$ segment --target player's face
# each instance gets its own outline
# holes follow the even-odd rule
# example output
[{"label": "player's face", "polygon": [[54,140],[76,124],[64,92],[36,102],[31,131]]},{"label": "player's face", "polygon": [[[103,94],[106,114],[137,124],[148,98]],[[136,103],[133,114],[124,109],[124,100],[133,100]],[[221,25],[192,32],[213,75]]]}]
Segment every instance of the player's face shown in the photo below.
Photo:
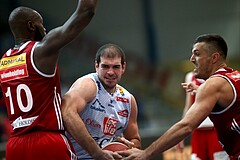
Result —
[{"label": "player's face", "polygon": [[194,68],[195,76],[196,78],[207,79],[211,75],[212,65],[211,60],[211,56],[207,51],[206,47],[204,46],[207,45],[203,42],[198,43],[194,44],[192,51],[192,55],[190,59],[190,61],[194,64],[195,70]]},{"label": "player's face", "polygon": [[43,20],[40,14],[36,13],[37,15],[37,17],[35,19],[35,24],[34,22],[35,28],[35,35],[34,39],[37,41],[41,41],[46,34],[46,30],[43,25]]},{"label": "player's face", "polygon": [[37,27],[35,31],[35,35],[34,39],[37,41],[41,41],[46,34],[44,27],[38,27],[38,29]]},{"label": "player's face", "polygon": [[121,57],[115,57],[111,58],[107,57],[101,57],[100,59],[100,63],[98,64],[96,63],[95,65],[96,71],[100,80],[104,86],[106,90],[110,93],[113,93],[115,90],[116,84],[120,81],[121,77],[125,70],[125,65],[127,64],[122,65],[121,62]]}]

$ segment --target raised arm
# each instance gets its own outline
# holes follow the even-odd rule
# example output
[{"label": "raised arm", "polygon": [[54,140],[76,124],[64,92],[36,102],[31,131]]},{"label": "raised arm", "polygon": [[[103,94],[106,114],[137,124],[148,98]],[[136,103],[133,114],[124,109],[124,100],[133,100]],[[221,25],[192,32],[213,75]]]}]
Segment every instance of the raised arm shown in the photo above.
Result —
[{"label": "raised arm", "polygon": [[[34,61],[36,65],[39,70],[45,73],[53,73],[58,59],[60,49],[62,48],[69,43],[78,36],[83,29],[89,24],[95,13],[96,8],[97,0],[78,0],[78,2],[77,7],[75,11],[71,16],[63,25],[56,28],[50,31],[36,47],[34,53]],[[70,2],[65,2],[68,3]]]}]

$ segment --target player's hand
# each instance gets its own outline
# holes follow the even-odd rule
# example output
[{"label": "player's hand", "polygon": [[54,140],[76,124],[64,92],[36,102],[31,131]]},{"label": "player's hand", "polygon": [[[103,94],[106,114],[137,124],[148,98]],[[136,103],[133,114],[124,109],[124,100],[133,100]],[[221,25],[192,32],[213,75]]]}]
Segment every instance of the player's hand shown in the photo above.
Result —
[{"label": "player's hand", "polygon": [[176,151],[181,152],[183,152],[184,148],[184,141],[182,141],[178,143],[175,147]]},{"label": "player's hand", "polygon": [[133,148],[134,147],[134,143],[130,141],[123,137],[117,137],[117,141],[118,141],[126,145],[130,148]]},{"label": "player's hand", "polygon": [[126,157],[121,160],[149,160],[149,158],[147,158],[147,157],[144,150],[141,150],[136,148],[132,148],[132,149],[121,151],[117,151],[121,156]]},{"label": "player's hand", "polygon": [[192,82],[188,82],[190,83],[181,83],[182,86],[184,90],[185,88],[185,91],[194,95],[196,94],[196,90],[197,90],[199,86]]},{"label": "player's hand", "polygon": [[94,159],[99,160],[121,160],[123,157],[119,154],[117,152],[113,152],[108,150],[102,150],[102,151],[98,156],[94,157]]}]

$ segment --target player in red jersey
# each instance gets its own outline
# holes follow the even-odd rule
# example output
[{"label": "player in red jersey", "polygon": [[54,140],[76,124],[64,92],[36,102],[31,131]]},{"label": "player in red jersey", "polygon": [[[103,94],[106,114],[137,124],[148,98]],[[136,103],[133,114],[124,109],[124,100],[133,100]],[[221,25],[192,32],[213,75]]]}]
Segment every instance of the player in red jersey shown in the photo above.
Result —
[{"label": "player in red jersey", "polygon": [[[227,67],[226,60],[228,47],[225,41],[221,36],[212,34],[204,34],[197,38],[194,43],[190,60],[195,66],[194,72],[196,73],[194,77],[206,80],[197,90],[195,101],[182,119],[174,125],[148,147],[144,150],[140,150],[135,148],[127,151],[120,151],[117,153],[128,156],[125,160],[135,159],[140,160],[144,160],[149,159],[172,147],[191,134],[193,130],[199,126],[201,122],[209,116],[216,129],[219,141],[224,149],[232,160],[240,160],[240,85],[240,72]],[[187,85],[183,87],[192,92],[192,85]]]},{"label": "player in red jersey", "polygon": [[9,120],[13,128],[6,146],[6,159],[11,160],[41,160],[45,159],[68,160],[77,159],[71,145],[65,136],[62,118],[60,110],[61,98],[60,80],[57,66],[60,50],[62,48],[78,36],[81,31],[88,25],[95,13],[97,0],[79,0],[75,11],[72,15],[63,25],[52,30],[47,35],[43,24],[43,20],[40,14],[36,11],[27,7],[19,7],[13,10],[9,17],[9,25],[15,39],[15,46],[7,51],[2,57],[0,65],[0,76],[2,88],[7,108]]}]

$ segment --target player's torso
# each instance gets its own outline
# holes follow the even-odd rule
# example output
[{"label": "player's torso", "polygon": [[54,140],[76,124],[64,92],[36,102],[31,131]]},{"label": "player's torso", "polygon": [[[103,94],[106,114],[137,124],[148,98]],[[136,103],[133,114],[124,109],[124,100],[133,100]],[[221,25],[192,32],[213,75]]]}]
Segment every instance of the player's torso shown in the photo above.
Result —
[{"label": "player's torso", "polygon": [[237,154],[240,155],[240,103],[240,72],[236,71],[231,70],[233,69],[228,68],[224,68],[215,73],[213,76],[220,76],[224,78],[229,82],[232,87],[234,93],[234,97],[232,103],[224,109],[220,108],[220,106],[216,105],[211,113],[210,117],[214,124],[217,130],[218,138],[223,145],[224,149],[229,153],[227,154],[233,155]]},{"label": "player's torso", "polygon": [[59,110],[61,99],[60,84],[58,72],[53,75],[46,75],[40,72],[36,67],[33,62],[33,51],[36,44],[35,42],[29,41],[23,45],[18,49],[11,49],[5,54],[1,60],[0,71],[2,89],[3,91],[6,104],[11,125],[12,125],[13,129],[11,136],[14,136],[38,130],[62,130],[63,128],[61,117],[60,108]]},{"label": "player's torso", "polygon": [[116,137],[121,135],[125,129],[128,123],[130,114],[130,108],[131,96],[129,92],[122,87],[118,85],[115,93],[111,95],[104,88],[98,79],[96,74],[92,74],[91,76],[94,80],[98,89],[96,97],[92,102],[88,104],[80,115],[87,128],[91,135],[96,141],[100,147],[102,147],[109,142],[114,140]]}]

